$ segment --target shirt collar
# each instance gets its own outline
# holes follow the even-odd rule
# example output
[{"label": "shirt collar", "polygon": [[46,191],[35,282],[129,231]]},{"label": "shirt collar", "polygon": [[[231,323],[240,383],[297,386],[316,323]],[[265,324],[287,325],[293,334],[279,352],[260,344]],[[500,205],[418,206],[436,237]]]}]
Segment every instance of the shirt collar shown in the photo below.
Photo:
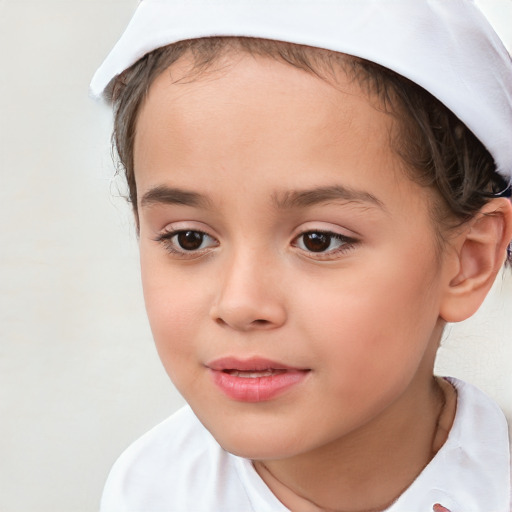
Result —
[{"label": "shirt collar", "polygon": [[472,385],[450,377],[449,381],[456,389],[458,394],[456,415],[447,440],[437,454],[408,489],[386,512],[403,512],[418,511],[432,512],[434,504],[440,504],[451,512],[510,512],[510,450],[507,423],[501,410],[489,397]]}]

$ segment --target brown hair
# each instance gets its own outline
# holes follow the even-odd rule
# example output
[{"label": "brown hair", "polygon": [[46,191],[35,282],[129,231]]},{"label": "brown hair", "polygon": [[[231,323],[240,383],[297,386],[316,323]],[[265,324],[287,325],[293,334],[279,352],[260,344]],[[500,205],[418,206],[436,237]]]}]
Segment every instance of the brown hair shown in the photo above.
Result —
[{"label": "brown hair", "polygon": [[185,54],[192,56],[193,68],[190,79],[201,75],[230,50],[273,58],[326,79],[335,79],[336,70],[341,68],[367,92],[369,97],[378,99],[377,107],[396,117],[397,129],[391,140],[391,145],[403,160],[409,177],[421,185],[435,189],[442,200],[432,209],[435,220],[443,225],[449,218],[452,225],[463,223],[475,215],[487,202],[508,187],[505,181],[496,171],[493,158],[484,146],[458,118],[436,98],[415,83],[388,69],[369,61],[326,50],[283,42],[254,38],[213,37],[184,41],[160,48],[148,54],[119,76],[111,85],[107,93],[114,107],[113,144],[118,156],[121,169],[125,174],[129,190],[129,198],[137,216],[137,193],[134,174],[133,151],[138,114],[154,79]]}]

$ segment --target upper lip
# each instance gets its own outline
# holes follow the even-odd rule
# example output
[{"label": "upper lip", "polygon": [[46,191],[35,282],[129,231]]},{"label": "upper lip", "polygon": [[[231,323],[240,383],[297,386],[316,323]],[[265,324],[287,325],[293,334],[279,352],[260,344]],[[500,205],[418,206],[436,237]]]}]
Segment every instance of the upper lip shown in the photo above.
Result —
[{"label": "upper lip", "polygon": [[249,371],[262,371],[271,369],[276,370],[307,370],[307,368],[303,368],[293,367],[285,364],[260,357],[254,357],[243,359],[229,356],[231,357],[224,357],[216,359],[206,364],[205,366],[216,371],[230,370]]}]

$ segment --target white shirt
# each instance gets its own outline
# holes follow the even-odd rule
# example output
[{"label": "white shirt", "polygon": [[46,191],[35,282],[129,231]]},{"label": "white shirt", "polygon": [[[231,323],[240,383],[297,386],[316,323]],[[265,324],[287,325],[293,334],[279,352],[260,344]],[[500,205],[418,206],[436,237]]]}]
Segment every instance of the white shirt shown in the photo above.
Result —
[{"label": "white shirt", "polygon": [[[190,408],[186,406],[144,435],[127,449],[116,462],[108,478],[102,499],[101,512],[288,512],[287,508],[276,498],[256,472],[250,460],[235,456],[222,449],[208,431],[203,427]],[[447,441],[425,469],[405,492],[386,512],[432,512],[434,504],[439,503],[452,512],[511,512],[510,456],[507,424],[502,412],[494,402],[482,392],[472,385],[450,378],[458,393],[456,416]]]}]

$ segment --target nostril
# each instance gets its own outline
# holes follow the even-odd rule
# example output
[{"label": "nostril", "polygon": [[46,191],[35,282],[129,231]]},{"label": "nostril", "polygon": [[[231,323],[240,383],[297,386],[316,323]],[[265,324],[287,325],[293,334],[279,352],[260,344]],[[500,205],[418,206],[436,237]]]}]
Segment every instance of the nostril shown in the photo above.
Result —
[{"label": "nostril", "polygon": [[260,325],[263,326],[269,324],[269,321],[262,319],[256,319],[258,320],[254,320],[252,323],[256,325]]},{"label": "nostril", "polygon": [[260,330],[264,330],[282,325],[285,320],[286,316],[284,311],[280,305],[270,304],[257,305],[247,302],[230,300],[225,300],[218,304],[212,305],[209,315],[211,320],[218,326],[222,328],[230,327],[237,330],[244,331],[248,331],[252,329]]},{"label": "nostril", "polygon": [[[254,327],[265,327],[272,324],[271,323],[271,322],[267,320],[261,319],[257,319],[253,321],[252,321],[247,324],[247,327],[251,326]],[[222,318],[218,317],[213,320],[220,326],[224,327],[230,325],[234,325],[236,324],[231,324]]]}]

